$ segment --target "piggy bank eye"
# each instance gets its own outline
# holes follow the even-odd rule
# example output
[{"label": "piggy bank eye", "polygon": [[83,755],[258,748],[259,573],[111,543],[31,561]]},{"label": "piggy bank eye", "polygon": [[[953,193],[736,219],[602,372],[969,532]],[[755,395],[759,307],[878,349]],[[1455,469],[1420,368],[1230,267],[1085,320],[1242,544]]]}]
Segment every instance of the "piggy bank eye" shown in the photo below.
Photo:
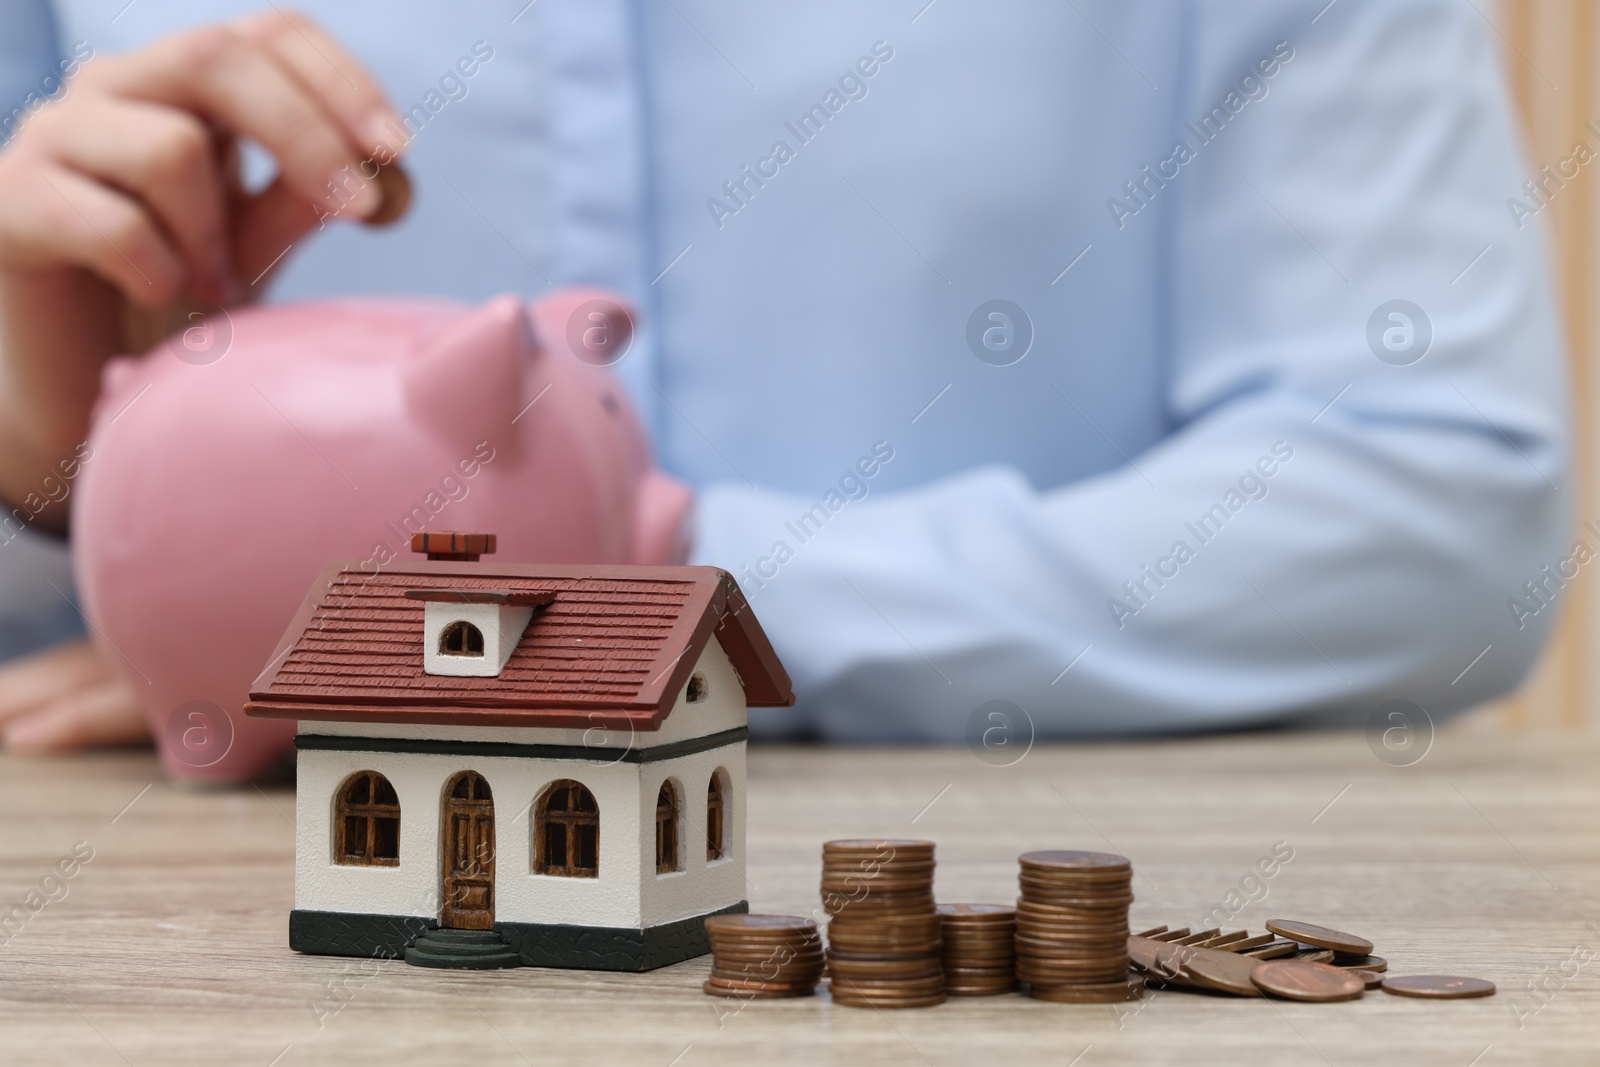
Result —
[{"label": "piggy bank eye", "polygon": [[601,404],[610,415],[615,416],[620,415],[620,405],[614,395],[609,391],[601,394]]}]

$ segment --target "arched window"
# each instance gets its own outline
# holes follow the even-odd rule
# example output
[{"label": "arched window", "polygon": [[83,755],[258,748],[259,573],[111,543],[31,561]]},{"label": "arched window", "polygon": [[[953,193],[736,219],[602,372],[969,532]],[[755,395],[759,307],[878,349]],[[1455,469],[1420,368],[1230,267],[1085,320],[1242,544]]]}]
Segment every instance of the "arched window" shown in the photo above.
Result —
[{"label": "arched window", "polygon": [[598,808],[591,792],[577,781],[561,780],[549,785],[536,804],[534,853],[535,873],[545,875],[594,878],[598,876]]},{"label": "arched window", "polygon": [[338,864],[357,865],[398,866],[400,807],[396,792],[386,777],[374,771],[361,771],[347,777],[338,789],[335,800],[335,859]]},{"label": "arched window", "polygon": [[658,874],[673,872],[681,869],[679,858],[679,805],[676,790],[671,782],[664,782],[659,790],[656,807],[656,870]]},{"label": "arched window", "polygon": [[722,772],[718,770],[713,773],[709,781],[707,796],[707,826],[706,857],[708,862],[723,859],[727,853],[726,837],[727,821],[727,801]]},{"label": "arched window", "polygon": [[470,656],[480,657],[484,655],[484,641],[482,633],[477,626],[463,620],[458,620],[447,625],[440,634],[439,651],[441,655]]}]

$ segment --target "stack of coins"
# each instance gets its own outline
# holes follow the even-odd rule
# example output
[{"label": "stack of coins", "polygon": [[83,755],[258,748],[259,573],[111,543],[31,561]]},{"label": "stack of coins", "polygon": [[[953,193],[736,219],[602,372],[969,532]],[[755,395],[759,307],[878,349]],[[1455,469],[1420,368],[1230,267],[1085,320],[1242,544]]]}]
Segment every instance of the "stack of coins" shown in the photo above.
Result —
[{"label": "stack of coins", "polygon": [[943,904],[937,910],[941,924],[942,949],[941,954],[946,994],[953,996],[983,996],[1009,993],[1016,989],[1015,928],[1015,908],[994,904]]},{"label": "stack of coins", "polygon": [[749,998],[779,998],[811,995],[822,977],[825,961],[819,928],[813,920],[796,916],[729,914],[709,917],[705,921],[713,956],[713,971],[702,988],[708,994]]},{"label": "stack of coins", "polygon": [[1019,857],[1021,894],[1016,909],[1017,976],[1030,984],[1030,994],[1038,999],[1074,1003],[1110,1002],[1137,998],[1141,983],[1129,982],[1128,910],[1133,899],[1130,862],[1122,856],[1080,851],[1029,852]]},{"label": "stack of coins", "polygon": [[933,899],[934,844],[926,841],[884,840],[843,840],[823,844],[822,897],[829,916],[827,960],[834,1003],[858,1007],[903,1008],[930,1006],[945,1000],[944,978],[940,960],[940,922]]}]

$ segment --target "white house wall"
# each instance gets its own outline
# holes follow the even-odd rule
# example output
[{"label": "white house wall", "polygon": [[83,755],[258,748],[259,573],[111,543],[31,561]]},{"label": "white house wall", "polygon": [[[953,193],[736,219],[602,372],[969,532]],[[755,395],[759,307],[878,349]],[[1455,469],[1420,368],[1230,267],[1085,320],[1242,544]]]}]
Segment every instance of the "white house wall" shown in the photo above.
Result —
[{"label": "white house wall", "polygon": [[[639,869],[643,873],[641,898],[644,926],[652,926],[707,913],[745,900],[745,743],[673,759],[640,765],[641,780],[639,820],[649,831],[640,842]],[[682,871],[656,875],[654,827],[656,802],[661,785],[670,778],[678,786],[680,801],[679,845]],[[708,862],[706,855],[707,827],[707,792],[713,771],[725,772],[725,821],[728,846],[722,859]]]},{"label": "white house wall", "polygon": [[658,731],[630,731],[626,728],[558,729],[514,727],[487,727],[323,721],[300,723],[300,732],[331,735],[432,740],[457,740],[583,746],[609,751],[650,748],[746,726],[748,721],[743,689],[732,663],[716,639],[709,642],[694,670],[704,676],[710,690],[706,700],[690,705],[682,692]]},{"label": "white house wall", "polygon": [[[445,785],[461,770],[474,770],[488,780],[495,803],[495,917],[498,921],[640,928],[704,913],[744,900],[745,746],[742,742],[687,756],[648,763],[586,761],[302,749],[297,778],[296,908],[307,910],[438,918],[441,886],[441,807]],[[576,779],[593,792],[600,813],[599,878],[590,879],[532,874],[531,804],[555,779]],[[337,790],[349,775],[363,769],[382,773],[395,788],[401,807],[399,866],[342,865],[333,861],[334,802]],[[664,875],[655,874],[654,837],[655,802],[661,783],[670,777],[678,783],[682,800],[679,835],[683,870]],[[728,855],[709,864],[705,856],[707,788],[713,771],[727,774]]]},{"label": "white house wall", "polygon": [[[495,914],[496,920],[640,928],[640,824],[631,814],[638,809],[639,765],[519,758],[305,750],[299,753],[297,783],[298,835],[296,866],[296,905],[297,909],[437,918],[440,904],[441,868],[440,816],[444,785],[459,771],[474,770],[488,780],[495,803]],[[599,878],[590,879],[532,875],[530,806],[548,784],[563,777],[579,780],[593,793],[600,811]],[[395,867],[344,865],[333,862],[333,818],[335,791],[350,773],[369,769],[385,775],[396,790],[401,808],[399,865]]]}]

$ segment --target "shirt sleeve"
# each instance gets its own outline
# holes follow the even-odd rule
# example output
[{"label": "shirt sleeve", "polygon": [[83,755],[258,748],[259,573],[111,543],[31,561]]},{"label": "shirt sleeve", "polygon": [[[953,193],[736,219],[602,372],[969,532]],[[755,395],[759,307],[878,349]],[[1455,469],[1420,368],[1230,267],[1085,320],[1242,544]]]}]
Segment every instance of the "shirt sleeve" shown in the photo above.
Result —
[{"label": "shirt sleeve", "polygon": [[[992,700],[1017,704],[1039,736],[1209,728],[1332,713],[1365,715],[1386,699],[1405,698],[1437,717],[1506,692],[1536,659],[1563,585],[1595,546],[1563,546],[1569,503],[1561,347],[1535,201],[1526,197],[1509,103],[1482,19],[1464,2],[1333,4],[1312,25],[1298,6],[1217,1],[1189,7],[1191,51],[1159,220],[1171,255],[1165,278],[1167,398],[1176,432],[1117,471],[1044,492],[1008,468],[979,468],[914,490],[853,502],[830,521],[827,534],[770,563],[782,577],[737,576],[794,678],[801,705],[751,717],[754,731],[851,739],[961,739]],[[699,496],[697,560],[723,564],[767,555],[772,532],[813,502],[739,485],[713,485]],[[1278,76],[1241,82],[1265,53],[1278,57]],[[1214,139],[1188,127],[1220,106]]]},{"label": "shirt sleeve", "polygon": [[[69,553],[64,541],[19,526],[15,520],[0,525],[0,662],[82,633],[81,618],[72,600],[73,590]],[[56,29],[51,6],[44,0],[8,0],[0,17],[0,151],[31,118],[27,103],[40,104],[47,95],[62,93]]]}]

